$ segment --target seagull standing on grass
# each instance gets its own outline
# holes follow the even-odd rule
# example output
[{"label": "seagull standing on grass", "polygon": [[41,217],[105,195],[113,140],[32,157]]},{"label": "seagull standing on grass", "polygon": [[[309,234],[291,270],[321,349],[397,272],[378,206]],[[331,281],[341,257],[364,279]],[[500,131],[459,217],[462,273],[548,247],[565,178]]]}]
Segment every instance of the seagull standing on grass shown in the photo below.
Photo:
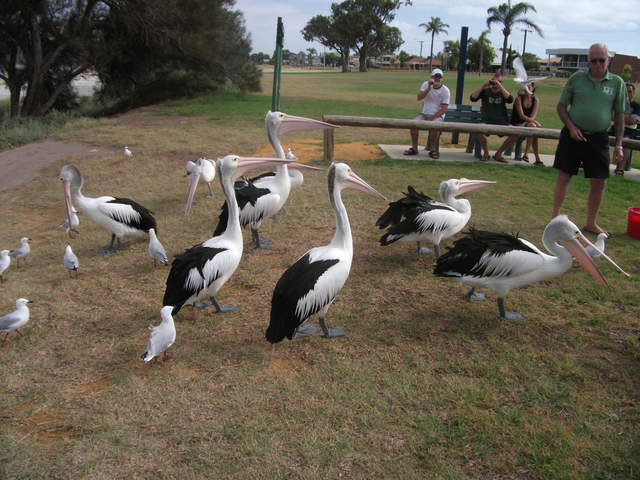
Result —
[{"label": "seagull standing on grass", "polygon": [[602,256],[602,254],[605,250],[606,244],[606,240],[610,237],[606,232],[602,232],[598,234],[596,242],[594,244],[595,248],[590,245],[586,245],[586,250],[592,258],[598,258]]},{"label": "seagull standing on grass", "polygon": [[125,157],[129,157],[129,158],[133,156],[133,154],[131,150],[126,146],[124,146],[124,149],[123,149]]},{"label": "seagull standing on grass", "polygon": [[168,258],[165,249],[161,243],[158,239],[154,228],[150,228],[148,234],[149,232],[149,242],[148,251],[154,262],[154,266],[157,266],[157,260],[164,264],[168,264]]},{"label": "seagull standing on grass", "polygon": [[9,255],[16,260],[16,266],[19,266],[19,260],[23,258],[23,263],[26,262],[26,258],[29,254],[31,250],[28,242],[32,239],[25,237],[21,237],[20,242],[21,246],[15,250],[11,251]]},{"label": "seagull standing on grass", "polygon": [[71,214],[68,219],[65,219],[63,223],[58,226],[63,230],[73,239],[71,232],[78,234],[80,233],[76,229],[79,225],[79,218],[77,214],[78,213],[74,206],[71,206]]},{"label": "seagull standing on grass", "polygon": [[18,330],[29,321],[29,309],[26,304],[31,302],[24,298],[18,298],[16,301],[16,310],[10,313],[0,317],[0,332],[5,333],[5,335],[1,346],[4,346],[7,340],[8,335],[14,330],[22,336],[22,333]]},{"label": "seagull standing on grass", "polygon": [[161,322],[158,326],[149,325],[150,334],[146,352],[140,356],[140,360],[147,363],[161,353],[164,353],[163,358],[165,361],[167,358],[166,350],[172,346],[175,341],[176,335],[176,331],[174,321],[172,317],[172,312],[173,306],[163,306],[160,312],[161,318]]},{"label": "seagull standing on grass", "polygon": [[11,257],[9,255],[9,250],[1,250],[0,253],[0,283],[4,283],[4,277],[3,275],[10,265],[11,261]]},{"label": "seagull standing on grass", "polygon": [[79,261],[77,257],[72,250],[71,245],[66,245],[63,258],[63,264],[66,269],[68,269],[71,275],[71,271],[75,271],[77,277],[79,266]]}]

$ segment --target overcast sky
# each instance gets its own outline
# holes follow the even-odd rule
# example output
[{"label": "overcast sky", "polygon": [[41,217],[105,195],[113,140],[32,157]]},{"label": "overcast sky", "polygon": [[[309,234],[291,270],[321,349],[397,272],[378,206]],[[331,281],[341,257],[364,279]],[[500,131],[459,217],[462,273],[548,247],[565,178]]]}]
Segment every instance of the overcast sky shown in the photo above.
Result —
[{"label": "overcast sky", "polygon": [[[527,33],[526,51],[535,53],[540,57],[546,57],[545,48],[586,48],[593,43],[600,42],[606,43],[610,50],[623,54],[640,56],[640,0],[580,0],[570,3],[560,0],[528,0],[538,11],[528,16],[543,29],[544,39],[533,33]],[[486,28],[487,8],[499,5],[507,0],[413,0],[413,6],[400,7],[392,24],[400,29],[405,42],[400,48],[411,54],[420,54],[420,41],[423,40],[422,55],[429,56],[430,38],[419,25],[438,15],[449,26],[447,34],[437,36],[434,45],[434,54],[442,49],[443,41],[459,39],[462,26],[469,26],[469,36],[476,38]],[[319,43],[305,42],[300,32],[310,18],[317,14],[329,15],[331,0],[284,0],[276,1],[254,0],[236,0],[236,8],[244,13],[247,30],[251,35],[254,52],[264,52],[271,55],[275,47],[275,35],[278,16],[282,17],[285,29],[285,48],[297,52],[312,47],[319,51],[323,48]],[[521,53],[525,33],[516,28],[508,38],[512,48]],[[502,47],[502,35],[498,26],[494,25],[489,37],[495,50]]]}]

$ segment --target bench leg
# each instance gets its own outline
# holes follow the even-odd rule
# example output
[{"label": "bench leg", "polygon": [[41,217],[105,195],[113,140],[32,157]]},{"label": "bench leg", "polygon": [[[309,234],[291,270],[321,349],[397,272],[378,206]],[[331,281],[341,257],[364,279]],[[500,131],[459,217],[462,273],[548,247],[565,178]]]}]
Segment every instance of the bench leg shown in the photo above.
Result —
[{"label": "bench leg", "polygon": [[515,148],[514,159],[517,160],[521,160],[522,158],[522,145],[523,143],[526,139],[526,137],[522,136],[518,137],[515,144]]}]

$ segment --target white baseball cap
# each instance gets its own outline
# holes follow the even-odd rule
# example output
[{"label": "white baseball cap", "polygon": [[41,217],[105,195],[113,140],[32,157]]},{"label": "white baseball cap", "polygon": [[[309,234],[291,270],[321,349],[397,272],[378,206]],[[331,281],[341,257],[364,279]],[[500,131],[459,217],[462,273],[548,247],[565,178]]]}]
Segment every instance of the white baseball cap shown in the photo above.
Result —
[{"label": "white baseball cap", "polygon": [[439,75],[443,77],[443,71],[441,69],[437,68],[436,68],[432,70],[431,75],[432,76]]}]

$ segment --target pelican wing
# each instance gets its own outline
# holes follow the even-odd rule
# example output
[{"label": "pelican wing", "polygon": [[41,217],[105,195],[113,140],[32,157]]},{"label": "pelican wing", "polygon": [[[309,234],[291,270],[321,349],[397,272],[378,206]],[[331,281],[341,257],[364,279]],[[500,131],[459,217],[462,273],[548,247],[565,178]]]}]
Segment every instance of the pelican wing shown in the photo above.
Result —
[{"label": "pelican wing", "polygon": [[157,229],[156,222],[151,211],[134,201],[126,198],[114,198],[98,205],[101,212],[117,222],[125,224],[132,228],[140,230],[147,231],[151,228]]},{"label": "pelican wing", "polygon": [[406,218],[408,212],[412,212],[416,208],[428,208],[429,204],[434,202],[434,200],[421,192],[417,192],[413,187],[409,185],[404,197],[394,202],[389,203],[389,207],[387,209],[376,222],[376,224],[381,230],[391,225],[395,225],[401,222],[403,218]]},{"label": "pelican wing", "polygon": [[286,270],[277,283],[272,298],[270,322],[265,334],[267,340],[272,343],[277,343],[286,337],[291,340],[297,327],[309,317],[315,314],[334,299],[342,285],[327,285],[328,282],[321,280],[330,268],[339,263],[339,259],[327,259],[311,261],[311,251],[309,251]]},{"label": "pelican wing", "polygon": [[439,202],[432,201],[420,207],[414,208],[405,212],[403,220],[389,228],[387,232],[380,238],[380,244],[384,246],[388,245],[402,238],[407,235],[419,233],[434,232],[446,230],[450,225],[452,215],[459,216],[459,212],[447,205]]},{"label": "pelican wing", "polygon": [[[246,214],[251,208],[256,206],[260,198],[270,193],[270,189],[256,187],[251,179],[245,178],[241,181],[235,182],[234,189],[236,198],[240,212],[240,222],[243,227],[252,222],[251,220],[259,221],[262,217],[255,219],[256,215],[248,215]],[[219,216],[219,220],[213,234],[215,236],[222,234],[226,229],[228,221],[228,206],[226,200],[221,208],[221,212]]]},{"label": "pelican wing", "polygon": [[172,314],[177,314],[186,301],[192,296],[205,289],[212,283],[221,276],[223,270],[224,262],[216,263],[217,257],[229,249],[208,247],[203,244],[199,244],[178,255],[173,260],[171,269],[166,281],[166,287],[162,305],[170,305],[174,306]]}]

